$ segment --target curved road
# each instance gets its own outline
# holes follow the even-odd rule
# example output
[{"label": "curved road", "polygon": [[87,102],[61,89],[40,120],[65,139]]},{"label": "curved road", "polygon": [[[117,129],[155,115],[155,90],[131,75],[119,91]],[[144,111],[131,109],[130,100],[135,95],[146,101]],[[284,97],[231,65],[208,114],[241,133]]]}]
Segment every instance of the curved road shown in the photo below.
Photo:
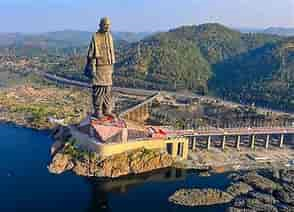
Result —
[{"label": "curved road", "polygon": [[[165,93],[170,95],[174,95],[178,97],[183,96],[191,98],[198,98],[202,101],[217,101],[227,106],[234,107],[244,106],[248,106],[249,105],[244,105],[234,102],[223,100],[215,97],[207,96],[202,96],[195,94],[183,94],[176,92],[154,90],[137,89],[133,88],[131,88],[113,87],[113,90],[117,92],[126,93],[128,94],[150,96],[160,92],[161,93]],[[38,72],[38,74],[49,80],[54,81],[60,83],[72,85],[81,87],[86,88],[91,88],[90,84],[84,82],[73,80],[55,75],[47,73],[44,73]],[[259,107],[255,107],[257,112],[262,113],[275,113],[281,115],[286,115],[290,116],[294,119],[294,113],[289,113],[277,110]]]}]

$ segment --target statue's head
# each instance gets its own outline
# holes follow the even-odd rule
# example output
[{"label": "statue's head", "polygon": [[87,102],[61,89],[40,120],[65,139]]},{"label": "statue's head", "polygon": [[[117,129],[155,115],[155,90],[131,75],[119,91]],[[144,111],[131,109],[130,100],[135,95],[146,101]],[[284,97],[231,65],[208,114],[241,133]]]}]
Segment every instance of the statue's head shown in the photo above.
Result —
[{"label": "statue's head", "polygon": [[100,25],[100,31],[105,32],[109,32],[110,30],[111,22],[109,18],[107,17],[105,17],[101,19],[100,22],[99,27]]}]

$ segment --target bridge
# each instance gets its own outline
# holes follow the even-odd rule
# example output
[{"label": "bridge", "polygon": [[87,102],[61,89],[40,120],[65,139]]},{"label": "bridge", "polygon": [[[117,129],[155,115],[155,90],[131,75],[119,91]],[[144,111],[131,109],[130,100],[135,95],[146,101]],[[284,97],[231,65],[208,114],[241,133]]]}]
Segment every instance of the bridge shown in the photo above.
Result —
[{"label": "bridge", "polygon": [[[37,72],[37,74],[42,76],[46,80],[62,84],[65,84],[78,87],[87,89],[91,89],[92,88],[90,84],[88,83],[76,80],[74,80],[63,77],[48,73]],[[113,91],[123,93],[135,95],[150,96],[151,96],[159,92],[160,91],[152,90],[138,89],[130,88],[116,87],[112,87]]]},{"label": "bridge", "polygon": [[[204,139],[206,142],[206,147],[209,151],[212,145],[212,138],[215,137],[220,138],[221,142],[221,148],[224,150],[226,147],[227,139],[234,137],[234,145],[237,150],[240,150],[241,140],[247,138],[249,142],[249,146],[252,150],[256,148],[256,141],[262,141],[264,148],[268,149],[271,142],[275,142],[276,146],[283,147],[285,140],[286,135],[294,135],[294,127],[279,127],[265,128],[259,127],[261,128],[229,128],[225,129],[217,128],[213,128],[193,130],[167,130],[165,131],[167,138],[171,139],[179,137],[184,137],[188,139],[188,145],[183,144],[182,148],[188,148],[191,150],[195,150],[198,142]],[[277,141],[276,137],[280,138]]]},{"label": "bridge", "polygon": [[150,116],[150,110],[149,108],[153,101],[160,96],[160,93],[157,93],[149,97],[142,102],[124,111],[119,114],[119,118],[130,120],[137,122],[145,122]]},{"label": "bridge", "polygon": [[[279,136],[278,145],[281,149],[283,147],[286,135],[294,135],[294,127],[292,124],[291,126],[275,127],[259,127],[223,128],[212,128],[212,127],[204,129],[188,130],[163,130],[167,139],[183,138],[183,137],[188,139],[188,145],[182,140],[181,142],[177,142],[178,147],[174,147],[180,152],[187,152],[186,148],[195,149],[198,141],[204,138],[206,141],[207,149],[210,149],[212,145],[212,138],[217,137],[221,137],[221,148],[224,150],[226,146],[227,140],[230,136],[235,138],[235,147],[240,151],[241,142],[245,137],[249,137],[250,148],[255,149],[256,145],[256,141],[262,140],[266,149],[268,149],[271,141],[274,141],[275,137]],[[143,122],[149,118],[149,107],[155,99],[162,94],[158,93],[151,96],[144,101],[132,107],[121,113],[119,117],[122,118],[138,122]],[[174,145],[170,143],[169,145]]]}]

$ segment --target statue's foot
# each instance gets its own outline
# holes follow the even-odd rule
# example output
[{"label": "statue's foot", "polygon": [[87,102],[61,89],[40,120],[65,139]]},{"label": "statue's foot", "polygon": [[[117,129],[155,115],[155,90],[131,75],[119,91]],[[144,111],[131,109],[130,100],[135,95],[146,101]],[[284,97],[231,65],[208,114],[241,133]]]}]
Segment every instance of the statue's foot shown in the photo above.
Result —
[{"label": "statue's foot", "polygon": [[111,112],[107,112],[103,115],[110,117],[114,119],[116,119],[117,116],[115,116],[117,115]]}]

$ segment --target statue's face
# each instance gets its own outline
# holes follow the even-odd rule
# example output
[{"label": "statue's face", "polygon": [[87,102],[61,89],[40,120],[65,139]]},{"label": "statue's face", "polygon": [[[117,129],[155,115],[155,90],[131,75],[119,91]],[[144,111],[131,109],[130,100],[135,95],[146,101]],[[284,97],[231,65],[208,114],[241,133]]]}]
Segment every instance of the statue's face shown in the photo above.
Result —
[{"label": "statue's face", "polygon": [[105,32],[109,32],[110,30],[111,24],[110,23],[106,23],[104,22],[100,24],[100,27],[101,31]]}]

